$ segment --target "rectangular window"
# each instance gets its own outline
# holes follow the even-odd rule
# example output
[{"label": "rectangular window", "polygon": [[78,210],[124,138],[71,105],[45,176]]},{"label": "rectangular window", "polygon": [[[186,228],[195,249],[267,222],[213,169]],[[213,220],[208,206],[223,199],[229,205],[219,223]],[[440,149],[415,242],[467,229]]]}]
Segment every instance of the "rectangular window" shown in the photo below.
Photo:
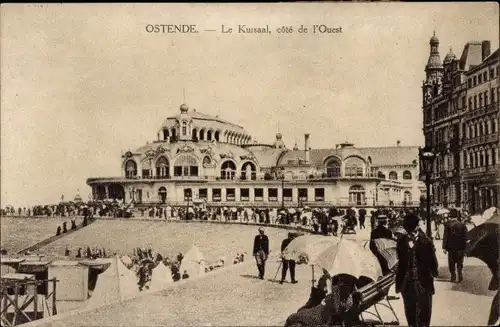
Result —
[{"label": "rectangular window", "polygon": [[235,189],[233,188],[230,188],[226,189],[226,201],[235,201]]},{"label": "rectangular window", "polygon": [[290,188],[286,188],[284,189],[283,190],[283,200],[286,201],[292,201],[292,189]]},{"label": "rectangular window", "polygon": [[150,174],[150,170],[148,169],[146,170],[142,170],[142,176],[143,178],[147,178],[151,177]]},{"label": "rectangular window", "polygon": [[220,202],[221,200],[221,189],[217,188],[216,189],[212,189],[212,201],[215,202]]},{"label": "rectangular window", "polygon": [[207,200],[208,198],[208,190],[205,188],[201,188],[203,189],[199,189],[198,195],[199,199],[203,199]]},{"label": "rectangular window", "polygon": [[488,93],[486,90],[484,93],[484,104],[485,106],[488,105]]},{"label": "rectangular window", "polygon": [[494,69],[492,69],[494,68],[490,69],[490,79],[493,79],[494,77]]},{"label": "rectangular window", "polygon": [[469,78],[468,81],[468,88],[472,88],[472,79]]},{"label": "rectangular window", "polygon": [[192,199],[192,190],[191,188],[187,188],[185,189],[184,190],[184,201],[191,201]]},{"label": "rectangular window", "polygon": [[249,201],[249,193],[250,193],[248,188],[243,188],[241,189],[240,190],[240,201]]},{"label": "rectangular window", "polygon": [[476,86],[477,82],[477,78],[475,75],[473,78],[473,86]]},{"label": "rectangular window", "polygon": [[481,92],[479,95],[479,107],[482,107],[483,105],[483,95]]},{"label": "rectangular window", "polygon": [[278,189],[276,188],[271,188],[269,189],[268,190],[268,199],[271,203],[272,201],[274,202],[278,201]]},{"label": "rectangular window", "polygon": [[254,197],[255,201],[263,201],[263,193],[264,193],[262,188],[258,188],[254,189]]},{"label": "rectangular window", "polygon": [[496,102],[495,93],[493,89],[492,89],[490,93],[491,97],[491,103],[495,103]]},{"label": "rectangular window", "polygon": [[481,84],[482,82],[482,74],[479,74],[478,77],[478,84]]},{"label": "rectangular window", "polygon": [[174,166],[174,176],[182,176],[182,166]]},{"label": "rectangular window", "polygon": [[196,166],[190,166],[189,168],[190,174],[188,175],[193,176],[198,176],[198,167]]},{"label": "rectangular window", "polygon": [[356,170],[356,173],[357,177],[362,177],[363,175],[363,169],[362,167],[358,167]]},{"label": "rectangular window", "polygon": [[474,95],[474,109],[477,109],[478,108],[477,101],[477,97],[478,96]]},{"label": "rectangular window", "polygon": [[315,188],[315,201],[321,202],[325,200],[325,192],[324,188]]},{"label": "rectangular window", "polygon": [[298,196],[300,201],[307,201],[308,199],[308,189],[306,188],[299,188],[298,191]]},{"label": "rectangular window", "polygon": [[486,70],[483,74],[483,80],[486,82],[488,78],[487,77],[487,73]]}]

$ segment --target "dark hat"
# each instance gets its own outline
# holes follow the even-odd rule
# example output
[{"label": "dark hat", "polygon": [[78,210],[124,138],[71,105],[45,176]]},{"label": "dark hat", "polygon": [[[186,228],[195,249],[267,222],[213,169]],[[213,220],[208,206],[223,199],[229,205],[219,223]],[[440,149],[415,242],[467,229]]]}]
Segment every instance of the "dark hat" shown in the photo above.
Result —
[{"label": "dark hat", "polygon": [[410,213],[404,217],[404,222],[403,222],[405,229],[412,231],[413,230],[418,226],[420,219],[417,215],[413,213]]}]

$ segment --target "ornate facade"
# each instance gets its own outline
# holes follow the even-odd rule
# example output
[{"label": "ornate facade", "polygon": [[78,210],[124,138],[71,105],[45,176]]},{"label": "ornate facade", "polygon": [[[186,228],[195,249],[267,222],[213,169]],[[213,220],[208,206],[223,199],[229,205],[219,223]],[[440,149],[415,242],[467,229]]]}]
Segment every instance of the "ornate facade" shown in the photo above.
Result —
[{"label": "ornate facade", "polygon": [[157,133],[157,140],[132,151],[128,151],[122,156],[121,177],[89,178],[87,182],[95,199],[124,199],[126,203],[134,202],[138,206],[164,205],[185,206],[203,203],[208,206],[296,207],[306,205],[313,207],[332,206],[415,206],[419,204],[422,186],[418,179],[418,148],[401,146],[372,148],[357,148],[347,142],[330,149],[312,149],[309,145],[309,134],[305,135],[303,150],[287,148],[280,133],[273,144],[257,144],[244,128],[216,117],[204,115],[182,104],[179,115],[167,118]]},{"label": "ornate facade", "polygon": [[423,101],[423,129],[426,145],[432,148],[437,154],[433,169],[432,202],[434,206],[462,208],[474,212],[483,210],[489,206],[498,204],[498,180],[495,181],[494,173],[498,170],[498,50],[491,54],[490,41],[470,42],[465,45],[461,57],[457,58],[451,49],[441,63],[439,51],[439,41],[435,33],[430,40],[430,53],[427,65],[425,66],[426,78],[422,85]]}]

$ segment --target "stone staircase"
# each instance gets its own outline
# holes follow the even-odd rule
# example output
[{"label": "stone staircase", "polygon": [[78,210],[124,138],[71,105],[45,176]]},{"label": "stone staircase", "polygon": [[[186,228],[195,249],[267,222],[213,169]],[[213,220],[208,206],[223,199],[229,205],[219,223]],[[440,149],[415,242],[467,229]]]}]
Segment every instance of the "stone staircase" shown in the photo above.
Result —
[{"label": "stone staircase", "polygon": [[[37,250],[47,245],[64,237],[80,230],[86,226],[83,226],[83,220],[82,223],[75,225],[78,227],[75,229],[69,229],[66,233],[62,233],[62,231],[60,235],[55,235],[41,241],[37,243],[19,251],[18,254],[23,254],[28,251],[32,252]],[[95,222],[96,220],[95,218],[91,220],[87,220],[87,227],[88,226]]]}]

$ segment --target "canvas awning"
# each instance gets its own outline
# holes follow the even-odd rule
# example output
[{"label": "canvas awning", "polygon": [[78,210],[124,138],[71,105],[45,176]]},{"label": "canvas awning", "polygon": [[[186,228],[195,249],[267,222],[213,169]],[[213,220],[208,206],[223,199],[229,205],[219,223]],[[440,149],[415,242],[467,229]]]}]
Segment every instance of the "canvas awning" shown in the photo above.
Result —
[{"label": "canvas awning", "polygon": [[4,257],[0,257],[0,264],[18,264],[26,260],[24,259],[26,258],[14,258]]},{"label": "canvas awning", "polygon": [[7,274],[6,274],[1,277],[2,279],[11,280],[35,280],[35,276],[31,274],[17,273],[9,273]]}]

